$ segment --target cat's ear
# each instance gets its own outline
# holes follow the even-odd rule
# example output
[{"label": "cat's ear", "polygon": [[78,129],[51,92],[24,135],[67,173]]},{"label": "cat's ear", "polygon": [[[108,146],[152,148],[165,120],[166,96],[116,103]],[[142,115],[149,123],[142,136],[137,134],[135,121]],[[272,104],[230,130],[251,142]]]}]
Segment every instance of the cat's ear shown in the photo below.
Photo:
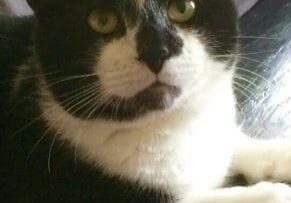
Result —
[{"label": "cat's ear", "polygon": [[27,0],[27,2],[31,8],[35,11],[38,10],[39,6],[38,4],[41,3],[39,2],[43,0]]},{"label": "cat's ear", "polygon": [[38,11],[46,8],[46,6],[50,0],[27,0],[27,1],[29,5],[34,11]]}]

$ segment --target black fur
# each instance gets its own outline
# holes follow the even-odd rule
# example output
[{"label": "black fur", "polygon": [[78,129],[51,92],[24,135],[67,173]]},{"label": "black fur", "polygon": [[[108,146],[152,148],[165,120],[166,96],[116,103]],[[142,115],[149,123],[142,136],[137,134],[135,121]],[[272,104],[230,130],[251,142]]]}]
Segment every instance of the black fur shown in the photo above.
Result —
[{"label": "black fur", "polygon": [[[187,24],[188,27],[194,26],[203,37],[205,39],[203,40],[208,46],[208,51],[215,55],[232,55],[235,53],[237,44],[238,44],[237,39],[238,28],[237,19],[237,14],[233,4],[228,0],[197,0],[197,11],[192,21]],[[224,58],[228,60],[233,58],[229,56]]]},{"label": "black fur", "polygon": [[[157,191],[150,188],[143,190],[134,184],[117,178],[104,176],[102,171],[91,165],[74,158],[74,149],[70,148],[66,143],[62,143],[57,140],[53,131],[46,132],[48,125],[41,119],[31,122],[41,114],[38,104],[39,97],[37,85],[38,81],[36,70],[32,68],[27,74],[32,79],[24,80],[16,95],[10,95],[13,77],[17,74],[19,66],[31,57],[39,63],[47,81],[51,84],[50,88],[56,100],[61,103],[74,95],[73,91],[81,87],[100,80],[96,77],[71,80],[54,84],[56,80],[92,73],[92,67],[96,62],[101,48],[94,45],[110,43],[112,39],[124,36],[127,32],[124,21],[120,20],[117,31],[109,35],[102,35],[97,33],[88,26],[87,19],[89,13],[93,8],[106,9],[113,8],[121,15],[126,13],[126,18],[130,20],[132,26],[141,21],[143,25],[137,36],[139,47],[140,59],[149,63],[154,72],[158,72],[163,61],[179,53],[183,43],[176,34],[176,30],[170,25],[170,21],[165,19],[162,26],[159,22],[153,22],[156,17],[163,18],[168,1],[164,0],[148,1],[157,6],[147,6],[144,10],[139,10],[132,3],[114,0],[30,0],[36,12],[36,17],[12,19],[0,16],[0,51],[1,83],[1,135],[0,152],[1,156],[0,181],[1,188],[0,195],[0,202],[7,203],[20,202],[24,203],[39,202],[72,202],[125,203],[130,202],[147,203],[174,202],[174,197],[161,191]],[[197,13],[190,22],[179,26],[205,34],[205,40],[208,44],[209,49],[215,54],[229,54],[235,49],[236,19],[232,3],[228,0],[197,0]],[[153,108],[165,108],[167,104],[159,105],[159,100],[146,91],[129,101],[122,104],[115,118],[111,118],[115,109],[114,102],[106,106],[102,106],[95,111],[89,119],[100,117],[107,119],[126,120],[131,120],[143,115]],[[73,115],[87,120],[89,105],[76,111],[64,106]],[[151,42],[157,42],[153,48],[156,52],[150,54],[146,45]],[[174,96],[180,94],[180,90],[174,87],[166,87]],[[145,19],[138,16],[143,16],[141,12],[151,14],[151,18]],[[157,31],[158,36],[154,37],[149,33],[153,30]],[[147,102],[147,98],[152,98],[151,102]],[[166,55],[163,45],[167,48]],[[156,30],[162,27],[166,29]]]},{"label": "black fur", "polygon": [[19,18],[15,18],[3,16],[0,15],[0,63],[1,67],[0,80],[1,83],[4,83],[7,79],[12,77],[12,74],[16,71],[14,67],[23,63],[26,58],[30,56],[31,52],[30,48],[31,42],[31,35],[33,23],[30,17]]}]

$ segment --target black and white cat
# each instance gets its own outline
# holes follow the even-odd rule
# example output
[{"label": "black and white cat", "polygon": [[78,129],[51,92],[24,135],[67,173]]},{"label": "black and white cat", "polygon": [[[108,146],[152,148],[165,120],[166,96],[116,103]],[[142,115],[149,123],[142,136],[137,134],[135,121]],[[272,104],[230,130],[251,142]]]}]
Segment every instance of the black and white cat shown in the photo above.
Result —
[{"label": "black and white cat", "polygon": [[[36,17],[14,19],[1,17],[0,22],[1,96],[2,121],[1,128],[1,202],[82,202],[111,203],[133,202],[222,203],[291,203],[291,188],[284,184],[261,181],[291,182],[291,143],[277,141],[267,142],[251,140],[241,132],[236,123],[235,104],[232,83],[236,60],[238,27],[235,8],[230,0],[40,0],[29,0]],[[243,176],[251,186],[232,187],[229,183],[236,176]]]}]

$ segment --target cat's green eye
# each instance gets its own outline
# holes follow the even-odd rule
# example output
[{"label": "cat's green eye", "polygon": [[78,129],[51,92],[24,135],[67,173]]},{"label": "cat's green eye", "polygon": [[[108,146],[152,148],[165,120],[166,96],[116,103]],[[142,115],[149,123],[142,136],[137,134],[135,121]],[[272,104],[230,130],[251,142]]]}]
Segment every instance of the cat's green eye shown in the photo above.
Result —
[{"label": "cat's green eye", "polygon": [[88,22],[92,29],[93,29],[97,32],[101,33],[102,34],[109,34],[115,31],[117,27],[118,23],[118,18],[117,14],[113,11],[105,11],[95,10],[90,13],[88,18]]},{"label": "cat's green eye", "polygon": [[174,0],[170,2],[168,9],[168,15],[170,19],[178,23],[184,23],[188,21],[194,16],[195,12],[195,2],[192,0]]}]

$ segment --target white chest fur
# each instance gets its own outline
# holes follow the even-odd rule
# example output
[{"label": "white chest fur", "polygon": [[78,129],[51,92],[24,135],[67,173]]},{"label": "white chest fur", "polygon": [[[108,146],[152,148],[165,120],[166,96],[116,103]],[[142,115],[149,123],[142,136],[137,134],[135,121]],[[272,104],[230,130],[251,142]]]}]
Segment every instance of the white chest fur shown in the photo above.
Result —
[{"label": "white chest fur", "polygon": [[[189,189],[204,189],[218,186],[222,181],[227,172],[229,165],[232,152],[238,140],[236,136],[240,134],[234,123],[234,105],[230,82],[224,82],[220,87],[216,85],[214,92],[205,95],[206,101],[201,95],[200,101],[193,99],[188,106],[194,104],[204,110],[189,110],[186,103],[184,108],[178,108],[166,113],[156,113],[134,122],[117,122],[98,120],[90,121],[86,121],[75,118],[64,111],[52,98],[50,102],[43,102],[41,105],[46,119],[51,127],[57,130],[60,138],[68,141],[77,148],[83,158],[102,168],[106,174],[113,175],[140,183],[140,185],[148,186],[156,188],[162,188],[174,193],[180,194]],[[210,94],[214,97],[209,98]]]}]

